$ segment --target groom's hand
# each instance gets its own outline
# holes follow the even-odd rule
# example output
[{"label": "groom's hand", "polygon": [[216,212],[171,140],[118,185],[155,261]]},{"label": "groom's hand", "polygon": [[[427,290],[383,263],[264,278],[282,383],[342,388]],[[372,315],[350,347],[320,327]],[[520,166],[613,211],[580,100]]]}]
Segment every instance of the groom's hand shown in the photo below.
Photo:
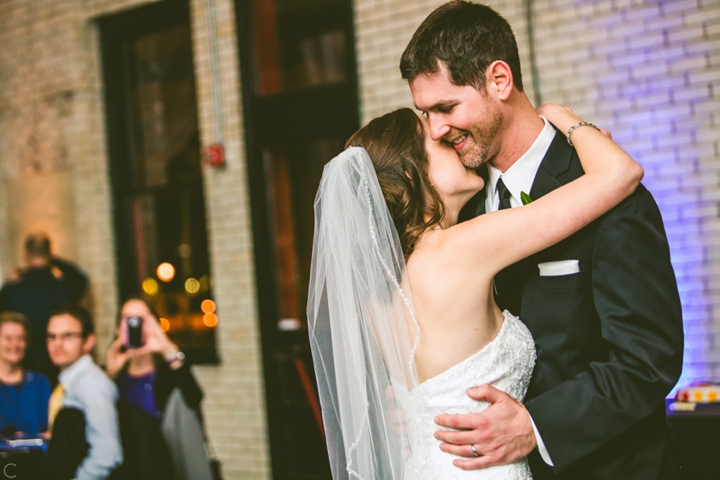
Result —
[{"label": "groom's hand", "polygon": [[[537,445],[530,416],[524,406],[502,391],[488,385],[470,388],[467,393],[471,399],[492,403],[486,411],[476,414],[440,415],[434,418],[437,425],[460,430],[460,431],[437,430],[435,434],[436,438],[442,441],[440,449],[453,455],[470,458],[466,460],[454,460],[453,465],[465,470],[474,470],[490,466],[510,463],[522,458],[531,452]],[[473,445],[478,456],[472,452]]]}]

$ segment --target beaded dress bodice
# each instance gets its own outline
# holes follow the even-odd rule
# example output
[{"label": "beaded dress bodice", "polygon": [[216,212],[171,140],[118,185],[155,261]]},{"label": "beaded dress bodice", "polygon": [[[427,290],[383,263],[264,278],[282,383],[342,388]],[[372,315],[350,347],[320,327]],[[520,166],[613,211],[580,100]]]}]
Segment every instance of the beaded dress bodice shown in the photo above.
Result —
[{"label": "beaded dress bodice", "polygon": [[440,441],[434,438],[434,432],[440,428],[433,421],[437,414],[472,413],[481,412],[490,405],[485,402],[477,402],[467,396],[466,390],[475,385],[489,384],[505,392],[518,401],[522,401],[527,389],[536,358],[536,353],[533,339],[527,327],[516,317],[505,310],[503,324],[496,338],[481,350],[460,363],[420,384],[409,392],[409,403],[416,424],[415,437],[412,443],[412,454],[406,465],[404,480],[479,480],[483,479],[506,480],[527,480],[532,478],[525,458],[512,464],[471,471],[460,470],[451,463],[457,457],[439,450]]}]

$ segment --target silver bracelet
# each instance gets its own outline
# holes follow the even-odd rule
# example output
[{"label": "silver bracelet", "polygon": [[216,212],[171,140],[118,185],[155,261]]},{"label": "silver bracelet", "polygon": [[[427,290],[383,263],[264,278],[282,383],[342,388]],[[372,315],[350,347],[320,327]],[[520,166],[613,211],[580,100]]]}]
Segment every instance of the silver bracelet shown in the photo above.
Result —
[{"label": "silver bracelet", "polygon": [[601,130],[595,125],[591,123],[583,121],[581,121],[571,126],[568,131],[566,136],[568,142],[570,146],[573,146],[573,143],[571,141],[571,135],[574,130],[582,126],[587,126],[592,127],[599,131]]},{"label": "silver bracelet", "polygon": [[183,361],[185,358],[185,354],[181,351],[177,349],[176,350],[172,352],[169,354],[165,355],[164,360],[165,358],[166,363],[171,363],[177,360]]}]

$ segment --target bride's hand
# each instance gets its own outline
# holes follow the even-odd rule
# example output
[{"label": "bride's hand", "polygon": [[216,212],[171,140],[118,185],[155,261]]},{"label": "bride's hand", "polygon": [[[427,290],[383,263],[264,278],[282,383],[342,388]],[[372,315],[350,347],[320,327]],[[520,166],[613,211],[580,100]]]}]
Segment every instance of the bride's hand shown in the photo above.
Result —
[{"label": "bride's hand", "polygon": [[[570,109],[561,105],[552,103],[542,105],[536,109],[537,113],[541,115],[558,128],[561,132],[566,133],[573,124],[584,121],[579,117]],[[605,129],[600,129],[600,131],[611,139],[612,139],[612,135],[610,131]]]}]

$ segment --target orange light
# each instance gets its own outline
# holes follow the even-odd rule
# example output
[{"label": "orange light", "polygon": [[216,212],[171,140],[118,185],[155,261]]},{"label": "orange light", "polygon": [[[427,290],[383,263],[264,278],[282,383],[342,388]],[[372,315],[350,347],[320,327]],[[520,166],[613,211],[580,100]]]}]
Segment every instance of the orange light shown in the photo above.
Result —
[{"label": "orange light", "polygon": [[218,322],[218,316],[213,313],[208,313],[203,316],[203,322],[206,326],[211,328],[216,326]]},{"label": "orange light", "polygon": [[156,273],[159,279],[164,282],[170,282],[174,278],[175,274],[175,269],[173,265],[167,262],[163,262],[156,268]]},{"label": "orange light", "polygon": [[170,322],[167,320],[169,319],[163,318],[161,317],[159,320],[161,328],[163,332],[167,332],[168,331],[170,327]]},{"label": "orange light", "polygon": [[201,308],[202,312],[207,314],[214,313],[216,309],[216,305],[215,302],[209,299],[205,299],[201,304]]},{"label": "orange light", "polygon": [[144,292],[151,296],[153,296],[158,293],[159,289],[158,283],[155,279],[151,278],[146,278],[142,283],[142,287]]}]

